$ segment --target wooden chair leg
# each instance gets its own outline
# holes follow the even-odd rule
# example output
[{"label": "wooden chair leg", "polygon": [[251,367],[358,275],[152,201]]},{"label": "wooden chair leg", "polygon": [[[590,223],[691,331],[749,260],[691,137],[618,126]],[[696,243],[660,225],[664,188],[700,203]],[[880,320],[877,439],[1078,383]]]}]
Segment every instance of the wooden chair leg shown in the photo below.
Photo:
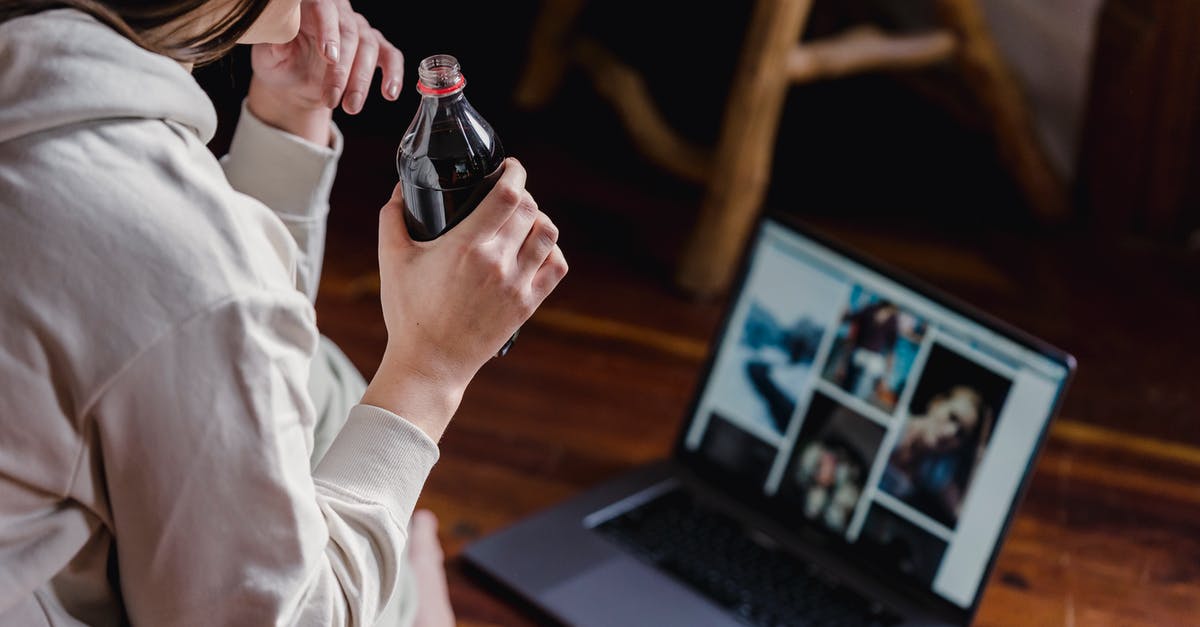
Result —
[{"label": "wooden chair leg", "polygon": [[911,35],[891,35],[872,25],[861,25],[821,40],[800,43],[789,53],[788,72],[792,83],[806,83],[837,78],[866,72],[895,71],[921,68],[952,58],[957,48],[957,37],[946,29]]},{"label": "wooden chair leg", "polygon": [[680,177],[698,184],[705,184],[712,176],[712,150],[691,143],[674,131],[656,105],[641,74],[621,61],[599,44],[585,37],[576,44],[572,57],[588,73],[597,92],[614,108],[638,149],[647,158]]},{"label": "wooden chair leg", "polygon": [[757,0],[724,116],[712,171],[697,224],[684,251],[677,277],[679,286],[699,296],[712,296],[727,288],[740,254],[759,211],[770,175],[776,135],[785,97],[790,82],[787,67],[788,54],[798,41],[812,6],[812,0]]},{"label": "wooden chair leg", "polygon": [[546,105],[558,90],[566,73],[569,56],[568,38],[576,20],[584,6],[584,0],[543,0],[542,7],[531,32],[528,59],[514,94],[514,101],[520,107],[527,109],[537,109]]},{"label": "wooden chair leg", "polygon": [[986,24],[984,15],[978,0],[938,0],[937,6],[943,21],[959,35],[961,41],[957,61],[966,83],[975,94],[990,124],[1000,158],[1006,165],[1034,211],[1043,221],[1056,222],[1068,217],[1070,209],[1064,184],[1051,165],[1035,134],[1032,119],[1019,84],[1003,60]]}]

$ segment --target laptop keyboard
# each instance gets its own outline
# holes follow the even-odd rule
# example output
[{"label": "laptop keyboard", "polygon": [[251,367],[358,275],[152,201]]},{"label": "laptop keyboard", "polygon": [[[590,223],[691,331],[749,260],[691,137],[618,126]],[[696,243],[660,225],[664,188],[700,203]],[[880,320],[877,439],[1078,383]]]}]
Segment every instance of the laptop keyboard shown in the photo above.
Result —
[{"label": "laptop keyboard", "polygon": [[675,490],[598,525],[597,531],[633,551],[636,555],[688,584],[749,624],[762,626],[895,625],[899,618],[846,587],[838,585],[823,577],[810,565],[782,551],[768,549],[749,538],[742,525],[726,515],[704,507],[685,491]]}]

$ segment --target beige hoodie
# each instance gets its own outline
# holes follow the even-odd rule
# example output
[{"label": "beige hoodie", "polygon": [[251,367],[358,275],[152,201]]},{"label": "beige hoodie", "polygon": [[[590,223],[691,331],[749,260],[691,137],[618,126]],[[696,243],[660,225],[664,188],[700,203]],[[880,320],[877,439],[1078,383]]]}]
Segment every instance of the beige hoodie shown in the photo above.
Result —
[{"label": "beige hoodie", "polygon": [[60,9],[0,24],[0,625],[146,624],[170,625],[370,624],[393,591],[411,510],[438,453],[435,443],[404,419],[378,408],[358,405],[316,471],[309,470],[314,410],[306,389],[307,371],[318,340],[310,298],[317,286],[328,198],[341,138],[327,149],[267,127],[244,111],[229,155],[219,163],[206,148],[216,123],[213,107],[187,71],[167,58],[148,53],[82,13]]}]

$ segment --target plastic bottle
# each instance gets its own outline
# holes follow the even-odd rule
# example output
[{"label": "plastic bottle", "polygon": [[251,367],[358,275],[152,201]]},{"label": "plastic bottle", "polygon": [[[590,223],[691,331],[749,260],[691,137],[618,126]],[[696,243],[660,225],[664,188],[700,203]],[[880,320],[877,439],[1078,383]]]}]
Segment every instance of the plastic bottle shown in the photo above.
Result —
[{"label": "plastic bottle", "polygon": [[[405,221],[410,235],[418,241],[431,240],[443,234],[469,215],[494,186],[501,175],[505,152],[499,139],[492,128],[468,102],[463,92],[466,82],[456,57],[440,54],[425,58],[418,66],[419,81],[417,87],[422,96],[418,110],[400,143],[396,159],[406,205]],[[519,330],[497,351],[497,356],[505,355],[517,338]]]},{"label": "plastic bottle", "polygon": [[397,154],[397,166],[407,207],[406,222],[412,238],[423,241],[434,239],[464,219],[493,187],[501,173],[505,152],[493,129],[468,102],[463,92],[466,83],[458,62],[453,56],[440,54],[428,57],[420,63],[418,89],[422,96],[418,110],[402,139]]}]

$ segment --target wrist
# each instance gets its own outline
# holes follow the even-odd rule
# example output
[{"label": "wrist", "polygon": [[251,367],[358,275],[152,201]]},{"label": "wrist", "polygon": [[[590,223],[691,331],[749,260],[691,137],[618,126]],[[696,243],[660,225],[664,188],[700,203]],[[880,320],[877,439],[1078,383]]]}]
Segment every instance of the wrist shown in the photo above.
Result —
[{"label": "wrist", "polygon": [[280,94],[252,79],[248,93],[246,106],[251,113],[265,124],[299,137],[318,145],[327,147],[331,144],[332,130],[332,110],[319,103],[315,104],[298,102]]},{"label": "wrist", "polygon": [[361,402],[388,410],[400,416],[422,430],[435,442],[439,441],[461,401],[467,385],[448,377],[412,366],[420,362],[397,354],[389,346],[378,369],[368,386]]}]

